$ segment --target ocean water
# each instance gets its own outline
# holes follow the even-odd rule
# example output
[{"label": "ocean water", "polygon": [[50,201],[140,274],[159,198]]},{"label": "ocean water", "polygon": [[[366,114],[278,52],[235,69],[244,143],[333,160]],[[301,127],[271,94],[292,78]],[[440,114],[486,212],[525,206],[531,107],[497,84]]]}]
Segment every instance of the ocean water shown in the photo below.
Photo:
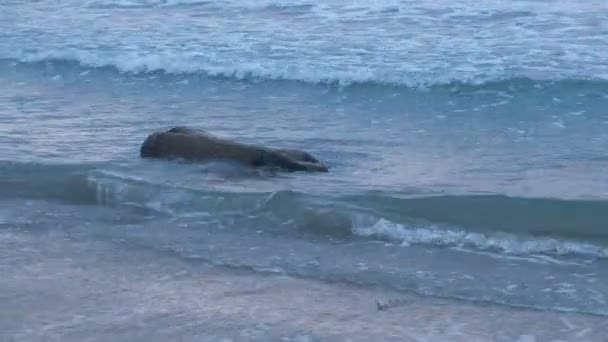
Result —
[{"label": "ocean water", "polygon": [[[14,1],[0,3],[0,244],[6,256],[14,241],[43,238],[52,246],[69,237],[86,247],[70,256],[94,258],[101,241],[127,257],[129,251],[152,251],[197,264],[306,278],[508,306],[608,316],[608,7],[604,1],[523,0],[510,2],[444,1],[332,1],[100,0]],[[149,133],[183,124],[237,140],[307,150],[332,168],[325,174],[296,173],[265,175],[232,163],[187,164],[139,159],[139,146]],[[14,258],[33,258],[26,247],[0,260],[1,268],[10,269]],[[146,272],[163,273],[163,259],[146,261]],[[0,320],[0,330],[13,331],[11,320]],[[12,297],[18,285],[5,287],[2,296]],[[117,263],[143,262],[126,257]]]}]

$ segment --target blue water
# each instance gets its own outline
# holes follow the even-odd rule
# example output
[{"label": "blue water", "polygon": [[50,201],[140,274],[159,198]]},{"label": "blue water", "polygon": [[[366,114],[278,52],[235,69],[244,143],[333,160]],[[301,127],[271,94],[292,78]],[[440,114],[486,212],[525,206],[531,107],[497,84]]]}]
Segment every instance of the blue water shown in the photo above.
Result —
[{"label": "blue water", "polygon": [[[117,250],[152,249],[223,267],[242,267],[259,272],[271,272],[514,306],[608,315],[608,112],[608,8],[604,2],[550,1],[533,0],[486,3],[471,1],[312,1],[62,0],[58,1],[6,1],[0,4],[0,223],[4,238],[57,231],[73,234],[84,241],[114,243]],[[139,146],[149,133],[177,125],[187,125],[240,141],[307,150],[332,167],[328,174],[295,173],[265,176],[229,163],[192,165],[139,159]]]}]

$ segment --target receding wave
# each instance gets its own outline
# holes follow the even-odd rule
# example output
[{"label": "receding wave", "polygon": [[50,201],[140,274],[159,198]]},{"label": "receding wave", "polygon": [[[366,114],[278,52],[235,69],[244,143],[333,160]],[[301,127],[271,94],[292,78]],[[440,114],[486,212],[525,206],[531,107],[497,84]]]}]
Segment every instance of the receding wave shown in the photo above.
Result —
[{"label": "receding wave", "polygon": [[121,206],[132,207],[175,217],[211,220],[228,228],[235,225],[268,230],[278,234],[303,233],[318,237],[358,237],[393,241],[404,245],[421,244],[442,247],[458,247],[490,252],[520,255],[542,254],[547,255],[578,255],[588,257],[608,258],[608,231],[604,228],[608,218],[608,201],[583,201],[513,198],[498,196],[452,196],[398,199],[387,195],[367,195],[331,198],[319,197],[291,191],[265,192],[243,192],[181,188],[115,172],[99,170],[91,166],[27,164],[2,162],[0,168],[3,176],[0,182],[0,198],[27,198],[66,201],[82,205]]},{"label": "receding wave", "polygon": [[608,80],[601,78],[573,78],[557,75],[551,79],[534,79],[524,76],[493,75],[480,73],[465,79],[458,79],[448,75],[436,77],[432,79],[422,79],[415,73],[397,73],[373,70],[366,68],[336,68],[330,69],[326,66],[315,65],[301,66],[285,65],[272,60],[225,63],[208,62],[201,54],[100,55],[97,51],[71,50],[65,50],[34,52],[22,52],[10,55],[9,60],[27,64],[54,63],[58,65],[71,65],[82,68],[110,69],[129,74],[161,74],[187,76],[187,75],[248,81],[283,81],[343,87],[350,86],[386,86],[390,87],[464,89],[488,88],[498,90],[522,88],[526,90],[557,84],[577,89],[604,90],[608,88]]}]

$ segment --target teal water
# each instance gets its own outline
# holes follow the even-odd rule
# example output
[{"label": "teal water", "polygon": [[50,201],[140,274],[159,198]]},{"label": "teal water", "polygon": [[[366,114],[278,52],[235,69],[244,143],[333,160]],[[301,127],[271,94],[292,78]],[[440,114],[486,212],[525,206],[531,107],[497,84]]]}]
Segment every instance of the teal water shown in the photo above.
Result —
[{"label": "teal water", "polygon": [[[47,233],[50,244],[55,232],[72,235],[87,243],[106,242],[123,253],[143,249],[225,267],[270,272],[514,306],[607,315],[608,201],[608,117],[607,8],[595,3],[522,1],[482,6],[474,2],[386,1],[377,2],[185,1],[62,1],[52,2],[4,2],[0,7],[0,227],[5,237]],[[191,165],[138,159],[139,146],[150,132],[178,125],[192,126],[241,141],[307,150],[331,166],[331,173],[263,175],[228,162]]]}]

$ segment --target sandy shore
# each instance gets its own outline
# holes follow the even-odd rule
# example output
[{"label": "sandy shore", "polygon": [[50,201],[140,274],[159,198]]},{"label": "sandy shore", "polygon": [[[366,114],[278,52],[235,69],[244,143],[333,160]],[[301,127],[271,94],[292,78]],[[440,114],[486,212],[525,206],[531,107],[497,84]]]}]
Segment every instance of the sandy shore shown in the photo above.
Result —
[{"label": "sandy shore", "polygon": [[480,305],[331,283],[214,267],[201,262],[182,259],[169,253],[100,242],[78,241],[60,233],[23,233],[5,229],[0,232],[0,341],[298,341],[526,341],[608,341],[608,318],[585,315],[515,309],[503,306]]}]

